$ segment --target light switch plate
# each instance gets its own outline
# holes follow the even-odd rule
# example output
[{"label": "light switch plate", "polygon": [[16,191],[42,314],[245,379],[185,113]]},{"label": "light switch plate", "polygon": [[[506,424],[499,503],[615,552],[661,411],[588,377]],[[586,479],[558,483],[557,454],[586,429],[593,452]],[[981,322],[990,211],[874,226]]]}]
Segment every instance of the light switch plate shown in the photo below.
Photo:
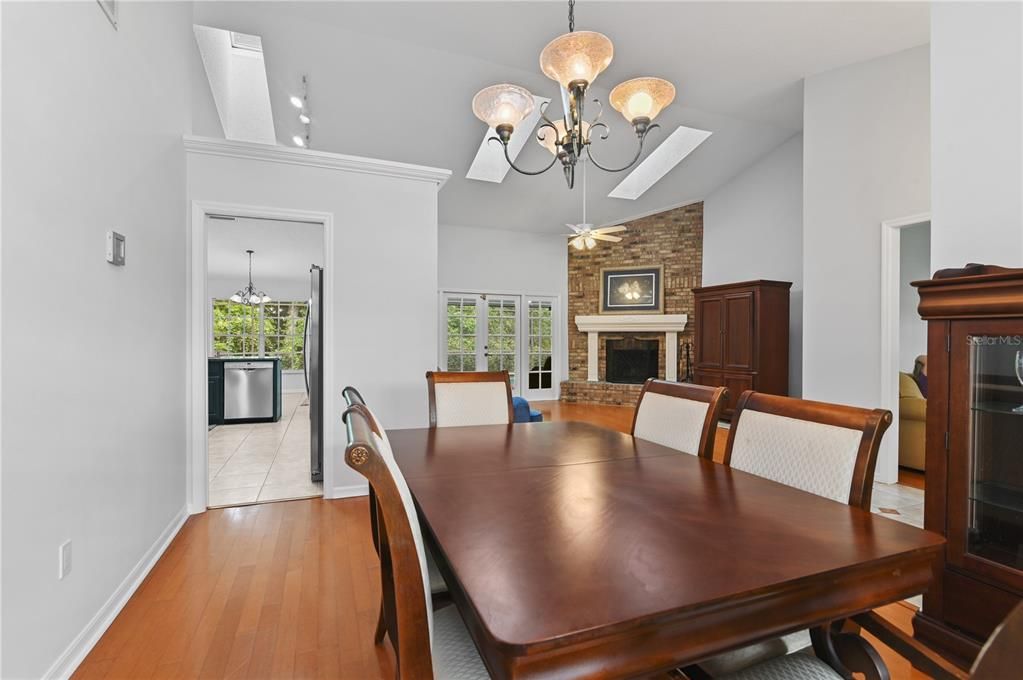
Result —
[{"label": "light switch plate", "polygon": [[117,266],[124,266],[125,262],[125,236],[115,231],[107,231],[106,252],[106,258],[108,262]]}]

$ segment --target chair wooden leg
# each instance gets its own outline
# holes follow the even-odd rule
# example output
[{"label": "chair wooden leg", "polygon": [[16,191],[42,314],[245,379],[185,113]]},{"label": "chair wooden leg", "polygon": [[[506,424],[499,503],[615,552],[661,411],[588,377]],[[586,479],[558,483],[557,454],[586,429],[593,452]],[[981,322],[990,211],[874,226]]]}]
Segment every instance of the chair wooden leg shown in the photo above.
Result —
[{"label": "chair wooden leg", "polygon": [[855,633],[842,632],[832,635],[833,644],[839,658],[845,667],[855,673],[861,673],[866,680],[890,680],[890,674],[888,668],[879,654],[867,640]]},{"label": "chair wooden leg", "polygon": [[859,627],[856,623],[848,621],[835,621],[829,625],[811,629],[811,639],[815,654],[844,678],[852,680],[854,673],[861,674],[867,680],[890,680],[889,670],[881,657],[868,641],[859,635]]},{"label": "chair wooden leg", "polygon": [[827,664],[845,680],[853,680],[852,674],[843,664],[835,647],[830,624],[810,629],[811,642],[815,655]]}]

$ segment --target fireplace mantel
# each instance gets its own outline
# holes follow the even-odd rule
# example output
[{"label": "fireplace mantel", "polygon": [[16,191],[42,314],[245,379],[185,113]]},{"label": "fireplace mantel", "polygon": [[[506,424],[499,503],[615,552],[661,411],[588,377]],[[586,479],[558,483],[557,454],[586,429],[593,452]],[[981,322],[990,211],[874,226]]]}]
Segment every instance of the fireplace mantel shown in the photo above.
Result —
[{"label": "fireplace mantel", "polygon": [[688,320],[687,314],[656,315],[652,314],[634,314],[630,315],[581,315],[574,317],[578,330],[588,333],[588,348],[587,352],[588,382],[599,382],[599,347],[598,340],[600,332],[631,332],[635,333],[652,332],[665,332],[665,379],[669,381],[678,381],[678,333],[684,330]]}]

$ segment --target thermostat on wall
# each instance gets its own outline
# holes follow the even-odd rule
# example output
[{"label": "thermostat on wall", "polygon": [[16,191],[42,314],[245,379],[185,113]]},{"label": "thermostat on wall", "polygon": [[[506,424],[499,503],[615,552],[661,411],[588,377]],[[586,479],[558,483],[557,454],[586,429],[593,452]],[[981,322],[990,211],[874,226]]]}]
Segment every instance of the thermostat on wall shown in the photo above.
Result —
[{"label": "thermostat on wall", "polygon": [[125,236],[119,233],[112,231],[108,231],[106,243],[106,258],[108,262],[118,266],[124,266],[125,262]]}]

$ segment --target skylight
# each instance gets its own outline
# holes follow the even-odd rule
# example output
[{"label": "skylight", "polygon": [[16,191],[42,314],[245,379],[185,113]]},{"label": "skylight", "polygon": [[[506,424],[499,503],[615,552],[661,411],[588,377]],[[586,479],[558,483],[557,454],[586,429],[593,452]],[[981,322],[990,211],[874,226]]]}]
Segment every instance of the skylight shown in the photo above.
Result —
[{"label": "skylight", "polygon": [[637,199],[687,156],[712,134],[711,132],[683,126],[679,126],[667,139],[656,148],[628,175],[610,192],[609,197],[633,200]]}]

